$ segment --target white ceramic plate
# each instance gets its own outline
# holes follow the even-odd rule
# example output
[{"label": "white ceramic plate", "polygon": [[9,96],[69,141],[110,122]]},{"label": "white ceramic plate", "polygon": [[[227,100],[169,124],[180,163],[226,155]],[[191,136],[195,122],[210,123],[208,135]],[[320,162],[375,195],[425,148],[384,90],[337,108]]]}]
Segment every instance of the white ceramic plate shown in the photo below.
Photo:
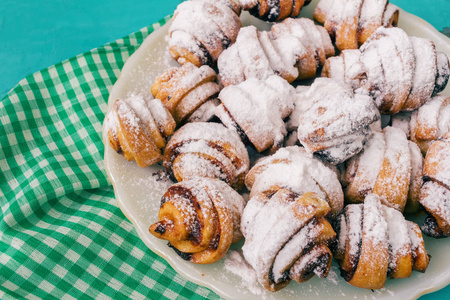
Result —
[{"label": "white ceramic plate", "polygon": [[[450,239],[425,239],[427,249],[432,259],[426,274],[415,272],[407,279],[388,280],[385,288],[375,291],[360,289],[350,286],[340,277],[338,268],[335,262],[328,278],[322,280],[316,277],[303,284],[292,282],[284,289],[275,293],[266,292],[258,295],[254,294],[256,288],[243,282],[240,276],[228,271],[224,264],[225,259],[211,265],[195,265],[185,261],[167,246],[167,242],[156,238],[148,232],[149,226],[157,220],[161,196],[171,183],[167,179],[161,178],[157,172],[162,170],[161,165],[141,169],[133,162],[128,162],[105,144],[105,159],[106,169],[114,186],[116,198],[120,207],[129,220],[133,223],[140,237],[149,248],[162,257],[180,274],[191,281],[211,289],[226,299],[327,299],[372,298],[381,299],[395,297],[399,299],[410,299],[442,288],[450,283]],[[142,94],[151,98],[150,87],[156,77],[169,67],[177,65],[169,55],[165,38],[170,22],[151,34],[140,47],[127,61],[118,80],[112,89],[109,99],[109,109],[114,100],[133,94]],[[408,34],[432,39],[436,43],[437,49],[450,55],[450,40],[420,18],[401,11],[399,27],[405,29]],[[246,13],[242,14],[243,25],[253,24],[262,29],[269,29],[268,25],[252,17]],[[317,2],[316,0],[302,10],[301,16],[310,17]],[[443,92],[450,95],[450,86]],[[231,249],[239,249],[239,245],[234,245]]]}]

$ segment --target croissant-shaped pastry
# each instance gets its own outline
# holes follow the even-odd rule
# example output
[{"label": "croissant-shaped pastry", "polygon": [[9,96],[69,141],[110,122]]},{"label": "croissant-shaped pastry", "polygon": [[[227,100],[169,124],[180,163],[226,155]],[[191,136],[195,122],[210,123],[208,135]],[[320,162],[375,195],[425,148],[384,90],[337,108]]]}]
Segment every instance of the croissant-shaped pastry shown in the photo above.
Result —
[{"label": "croissant-shaped pastry", "polygon": [[388,28],[380,27],[360,49],[360,55],[357,50],[344,50],[338,58],[331,58],[327,60],[322,71],[322,76],[334,78],[339,81],[343,81],[355,88],[357,93],[367,94],[373,97],[376,104],[382,114],[395,114],[401,111],[411,111],[420,107],[432,97],[443,90],[446,86],[449,79],[450,71],[449,61],[447,55],[441,52],[436,52],[434,43],[426,39],[415,37],[409,37],[401,28]]},{"label": "croissant-shaped pastry", "polygon": [[275,39],[286,38],[289,42],[295,38],[300,40],[306,51],[306,56],[298,61],[297,66],[299,72],[298,79],[309,79],[315,77],[320,66],[323,66],[327,58],[335,55],[335,50],[330,38],[325,29],[321,26],[315,25],[313,21],[307,18],[289,18],[272,26],[271,30]]},{"label": "croissant-shaped pastry", "polygon": [[290,114],[293,109],[293,99],[295,95],[295,90],[290,84],[279,76],[274,75],[262,80],[251,78],[237,85],[230,86],[226,87],[220,92],[219,97],[221,103],[216,110],[216,114],[226,126],[231,129],[235,129],[249,140],[255,147],[260,152],[270,148],[274,152],[281,146],[286,135],[286,125],[283,120]]},{"label": "croissant-shaped pastry", "polygon": [[188,180],[193,177],[202,177],[217,178],[222,180],[239,190],[243,186],[245,176],[249,168],[249,158],[247,150],[236,132],[228,129],[221,124],[215,123],[196,122],[187,124],[178,129],[170,139],[165,149],[164,156],[164,166],[171,175],[178,181]]},{"label": "croissant-shaped pastry", "polygon": [[280,0],[276,1],[270,0],[240,0],[239,2],[244,10],[248,10],[252,15],[262,20],[270,22],[278,21],[283,20],[289,17],[293,17],[294,18],[298,16],[303,6],[305,6],[309,4],[311,0]]},{"label": "croissant-shaped pastry", "polygon": [[[219,84],[215,83],[216,77],[215,71],[210,66],[206,66],[197,67],[190,63],[187,63],[178,68],[172,68],[167,70],[156,79],[151,88],[152,95],[161,100],[171,113],[178,124],[188,121],[194,112],[204,106],[217,104],[217,96],[220,90]],[[211,109],[206,111],[201,121],[206,121],[213,116]]]},{"label": "croissant-shaped pastry", "polygon": [[329,205],[333,216],[339,213],[343,207],[343,192],[337,174],[320,160],[314,157],[301,147],[294,146],[279,149],[275,154],[262,159],[255,164],[248,173],[245,179],[245,184],[250,191],[250,198],[259,193],[268,194],[274,193],[280,189],[286,189],[300,195],[304,194],[308,192],[313,192],[326,201]]},{"label": "croissant-shaped pastry", "polygon": [[410,137],[412,141],[418,144],[425,156],[431,144],[442,136],[447,132],[450,131],[450,97],[446,96],[436,96],[429,101],[417,110],[412,113],[410,124]]},{"label": "croissant-shaped pastry", "polygon": [[450,236],[450,151],[450,131],[439,140],[432,143],[426,155],[424,164],[423,173],[425,181],[420,192],[420,197],[419,202],[429,214],[422,227],[425,234],[434,237],[446,237]]},{"label": "croissant-shaped pastry", "polygon": [[241,217],[245,204],[245,200],[227,184],[217,179],[197,177],[178,183],[168,188],[161,200],[161,205],[157,222],[151,225],[149,229],[150,233],[158,238],[167,240],[179,255],[184,259],[196,264],[209,264],[220,260],[227,252],[231,244],[239,241],[243,237],[240,228]]},{"label": "croissant-shaped pastry", "polygon": [[400,28],[386,28],[380,27],[360,49],[361,51],[360,61],[362,65],[363,73],[361,81],[361,93],[366,93],[372,96],[381,113],[394,114],[404,110],[410,111],[418,108],[428,101],[435,93],[444,89],[447,84],[450,71],[448,56],[443,53],[437,53],[433,42],[424,38],[410,37]]},{"label": "croissant-shaped pastry", "polygon": [[412,112],[403,112],[392,116],[391,121],[392,126],[402,129],[410,139],[418,145],[422,152],[423,156],[425,156],[431,144],[450,130],[450,97],[438,95],[432,98],[426,103],[418,109]]},{"label": "croissant-shaped pastry", "polygon": [[341,51],[340,56],[334,56],[327,59],[322,69],[321,77],[328,77],[333,79],[341,84],[345,84],[351,86],[355,91],[359,86],[359,81],[358,77],[361,73],[359,62],[360,57],[361,53],[359,49],[354,49],[350,50]]},{"label": "croissant-shaped pastry", "polygon": [[295,19],[289,18],[280,23],[273,25],[271,31],[259,31],[253,26],[243,27],[240,31],[235,44],[223,52],[218,61],[218,66],[220,81],[224,86],[235,85],[247,79],[254,77],[264,79],[275,74],[280,76],[290,82],[296,79],[303,79],[315,77],[318,66],[323,65],[327,57],[334,55],[334,48],[328,35],[323,27],[316,26],[313,21],[305,18]]},{"label": "croissant-shaped pastry", "polygon": [[214,66],[220,54],[229,46],[235,42],[238,33],[241,26],[241,22],[239,18],[241,7],[232,0],[193,0],[180,3],[175,11],[169,31],[169,38],[168,43],[171,56],[181,64],[189,62],[197,66],[206,65]]},{"label": "croissant-shaped pastry", "polygon": [[387,0],[321,0],[315,8],[313,16],[316,21],[323,24],[331,36],[335,37],[336,46],[339,50],[352,49],[358,49],[369,37],[376,29],[382,26],[387,27],[397,26],[399,15],[399,9]]},{"label": "croissant-shaped pastry", "polygon": [[413,269],[424,273],[430,261],[426,251],[421,231],[418,225],[405,219],[399,211],[381,204],[380,197],[374,194],[368,194],[363,204],[354,204],[346,206],[343,213],[337,219],[337,247],[334,258],[339,262],[342,276],[350,284],[357,287],[369,289],[378,289],[384,287],[387,278],[409,278]]},{"label": "croissant-shaped pastry", "polygon": [[318,90],[317,86],[321,87],[321,95],[314,95],[314,101],[308,109],[299,114],[298,129],[298,139],[308,152],[317,154],[332,164],[342,163],[362,150],[365,142],[370,137],[371,133],[370,125],[380,119],[380,115],[378,110],[369,96],[354,94],[350,87],[345,86],[341,86],[331,79],[325,78],[317,78],[311,86],[312,91]]},{"label": "croissant-shaped pastry", "polygon": [[407,140],[406,136],[403,131],[397,128],[388,126],[384,128],[382,132],[374,132],[372,138],[368,140],[362,152],[349,160],[344,176],[345,196],[346,200],[351,203],[362,203],[368,194],[373,193],[380,196],[384,204],[403,212],[408,201],[408,211],[411,212],[419,209],[417,204],[421,183],[423,159],[419,149],[416,144]]},{"label": "croissant-shaped pastry", "polygon": [[132,96],[124,99],[119,99],[115,101],[112,108],[108,113],[105,119],[106,133],[105,140],[108,140],[111,147],[118,153],[123,155],[127,160],[131,161],[135,160],[139,167],[147,167],[163,159],[160,148],[161,149],[165,146],[166,142],[165,138],[174,132],[176,124],[172,116],[159,99],[147,100],[140,96]]},{"label": "croissant-shaped pastry", "polygon": [[308,280],[315,274],[322,278],[327,276],[331,266],[332,258],[332,253],[329,248],[334,241],[336,234],[331,225],[324,217],[330,212],[329,204],[314,193],[307,193],[300,195],[284,189],[280,189],[274,194],[259,193],[253,196],[249,201],[242,216],[241,229],[245,239],[245,243],[242,248],[243,254],[250,265],[255,269],[259,283],[270,291],[282,290],[292,279],[300,283]]}]

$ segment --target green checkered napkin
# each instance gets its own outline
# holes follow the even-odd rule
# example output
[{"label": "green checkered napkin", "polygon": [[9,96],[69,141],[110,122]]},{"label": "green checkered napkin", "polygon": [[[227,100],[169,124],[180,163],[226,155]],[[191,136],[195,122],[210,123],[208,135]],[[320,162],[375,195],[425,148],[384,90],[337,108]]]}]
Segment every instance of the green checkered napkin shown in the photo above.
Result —
[{"label": "green checkered napkin", "polygon": [[129,299],[215,299],[220,298],[209,290],[189,282],[176,273],[166,262],[147,248],[137,235],[132,225],[124,216],[116,204],[113,189],[106,176],[103,160],[102,123],[106,112],[109,91],[116,80],[125,61],[152,31],[166,23],[167,18],[124,38],[57,64],[25,78],[0,102],[0,203],[2,214],[0,221],[0,299],[7,299]]}]

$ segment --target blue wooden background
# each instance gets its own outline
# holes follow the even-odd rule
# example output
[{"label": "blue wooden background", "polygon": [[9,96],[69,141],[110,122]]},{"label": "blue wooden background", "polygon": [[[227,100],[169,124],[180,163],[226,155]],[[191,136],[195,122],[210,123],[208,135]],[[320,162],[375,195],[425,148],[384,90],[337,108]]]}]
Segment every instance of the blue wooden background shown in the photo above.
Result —
[{"label": "blue wooden background", "polygon": [[[173,12],[180,0],[82,0],[0,0],[0,99],[20,80],[29,74],[73,56],[122,37],[154,22]],[[427,21],[440,31],[450,35],[450,0],[390,0],[395,4]],[[450,299],[450,285],[440,291],[421,297],[420,300],[441,299]]]}]

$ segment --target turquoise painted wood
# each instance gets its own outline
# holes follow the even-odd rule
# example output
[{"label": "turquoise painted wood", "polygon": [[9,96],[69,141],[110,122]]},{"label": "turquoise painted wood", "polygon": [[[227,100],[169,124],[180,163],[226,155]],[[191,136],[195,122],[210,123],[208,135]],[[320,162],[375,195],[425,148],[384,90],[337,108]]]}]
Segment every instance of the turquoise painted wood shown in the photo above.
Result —
[{"label": "turquoise painted wood", "polygon": [[[34,72],[68,58],[124,36],[158,20],[173,12],[180,0],[126,0],[78,0],[74,1],[62,0],[34,1],[30,0],[0,0],[0,99],[21,79]],[[409,12],[415,14],[429,22],[441,32],[450,27],[450,0],[430,0],[426,1],[412,0],[390,0],[395,4]],[[423,296],[420,300],[443,299],[450,299],[450,286],[437,292]]]},{"label": "turquoise painted wood", "polygon": [[444,31],[444,27],[450,30],[450,0],[428,0],[424,1],[412,0],[390,0],[390,2],[402,8],[408,12],[413,14],[427,21],[437,29],[440,31]]},{"label": "turquoise painted wood", "polygon": [[30,74],[68,58],[127,35],[155,22],[172,13],[181,0],[77,0],[73,1],[65,0],[0,0],[0,99],[20,80]]},{"label": "turquoise painted wood", "polygon": [[[29,0],[0,0],[0,99],[22,78],[34,72],[65,59],[126,35],[156,21],[174,11],[180,0],[130,0],[126,1],[120,0],[79,0],[75,1],[63,0],[34,1]],[[450,27],[450,0],[430,0],[426,1],[410,0],[391,0],[391,2],[398,5],[407,11],[420,16],[441,31],[446,27]]]}]

